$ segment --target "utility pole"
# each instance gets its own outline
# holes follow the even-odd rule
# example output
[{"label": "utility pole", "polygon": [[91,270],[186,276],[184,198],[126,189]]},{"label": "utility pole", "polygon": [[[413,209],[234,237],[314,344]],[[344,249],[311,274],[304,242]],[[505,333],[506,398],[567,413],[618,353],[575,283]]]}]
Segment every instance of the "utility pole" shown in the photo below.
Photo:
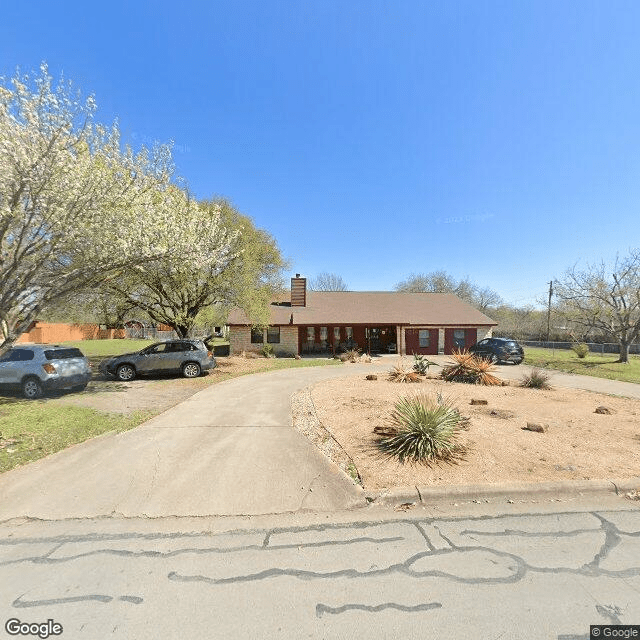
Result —
[{"label": "utility pole", "polygon": [[550,281],[549,284],[548,310],[547,319],[547,342],[551,341],[550,340],[550,328],[551,306],[551,302],[553,291],[553,281]]}]

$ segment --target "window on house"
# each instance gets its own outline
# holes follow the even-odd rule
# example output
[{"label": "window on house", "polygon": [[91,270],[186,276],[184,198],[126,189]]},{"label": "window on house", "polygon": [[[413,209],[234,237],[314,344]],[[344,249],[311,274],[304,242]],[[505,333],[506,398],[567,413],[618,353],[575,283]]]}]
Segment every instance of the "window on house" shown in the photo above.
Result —
[{"label": "window on house", "polygon": [[264,338],[263,331],[261,328],[252,328],[251,333],[251,343],[257,343],[261,344],[264,342]]},{"label": "window on house", "polygon": [[455,347],[461,349],[465,349],[465,329],[455,329],[453,333],[453,340]]},{"label": "window on house", "polygon": [[422,348],[426,348],[430,346],[430,334],[429,330],[419,330],[419,346]]},{"label": "window on house", "polygon": [[334,343],[337,344],[340,342],[340,327],[334,327]]},{"label": "window on house", "polygon": [[280,327],[268,327],[267,332],[267,343],[280,343]]},{"label": "window on house", "polygon": [[328,330],[326,326],[322,326],[321,328],[320,326],[320,340],[322,341],[326,341],[328,337]]},{"label": "window on house", "polygon": [[307,341],[312,343],[315,342],[315,328],[313,327],[307,327]]},{"label": "window on house", "polygon": [[345,329],[346,335],[346,339],[348,340],[352,340],[353,338],[353,328],[351,327],[346,327]]}]

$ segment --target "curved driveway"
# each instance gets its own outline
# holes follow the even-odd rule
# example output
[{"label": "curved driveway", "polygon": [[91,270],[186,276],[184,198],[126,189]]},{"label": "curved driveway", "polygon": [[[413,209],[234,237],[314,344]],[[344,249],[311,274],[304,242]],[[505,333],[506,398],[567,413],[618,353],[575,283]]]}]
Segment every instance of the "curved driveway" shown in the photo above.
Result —
[{"label": "curved driveway", "polygon": [[106,516],[147,517],[264,514],[303,510],[335,510],[347,508],[363,499],[362,492],[349,477],[332,465],[306,438],[291,427],[290,398],[293,393],[317,381],[371,370],[372,365],[353,365],[290,369],[240,377],[211,386],[133,430],[100,436],[0,476],[0,521],[17,517],[56,519]]},{"label": "curved driveway", "polygon": [[[302,510],[332,511],[360,504],[364,494],[347,476],[335,467],[303,436],[291,427],[290,396],[305,386],[325,379],[373,371],[384,372],[398,357],[385,356],[374,363],[331,367],[290,369],[241,377],[211,386],[133,430],[117,434],[106,434],[0,476],[0,521],[21,516],[45,519],[83,518],[100,516],[149,517],[221,515],[248,515],[290,512]],[[640,385],[553,372],[552,383],[558,387],[570,387],[640,398]],[[524,373],[525,367],[499,366],[501,377],[517,379]],[[432,357],[440,363],[446,361],[446,356]]]}]

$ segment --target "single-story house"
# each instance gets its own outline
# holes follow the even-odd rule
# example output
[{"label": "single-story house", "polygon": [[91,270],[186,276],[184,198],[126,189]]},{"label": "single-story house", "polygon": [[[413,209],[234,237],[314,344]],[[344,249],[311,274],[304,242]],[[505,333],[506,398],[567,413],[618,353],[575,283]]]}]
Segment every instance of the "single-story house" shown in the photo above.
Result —
[{"label": "single-story house", "polygon": [[241,310],[235,309],[230,314],[228,322],[231,355],[245,351],[260,351],[265,344],[271,345],[276,354],[288,355],[316,353],[337,353],[351,347],[358,347],[362,352],[377,353],[424,354],[451,353],[455,349],[468,347],[490,335],[496,322],[453,294],[423,293],[332,291],[307,291],[306,279],[297,274],[291,281],[290,299],[271,303],[269,325],[265,328],[257,327]]}]

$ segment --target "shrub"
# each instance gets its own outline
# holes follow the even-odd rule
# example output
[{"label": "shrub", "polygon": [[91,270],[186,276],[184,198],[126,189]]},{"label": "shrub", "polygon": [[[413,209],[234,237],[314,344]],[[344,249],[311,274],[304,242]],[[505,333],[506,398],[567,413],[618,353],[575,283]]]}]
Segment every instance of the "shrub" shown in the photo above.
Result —
[{"label": "shrub", "polygon": [[264,344],[261,350],[262,355],[266,358],[269,358],[274,356],[274,349],[272,345],[270,344]]},{"label": "shrub", "polygon": [[421,375],[426,375],[428,372],[431,365],[437,364],[426,359],[423,355],[414,353],[414,357],[413,370]]},{"label": "shrub", "polygon": [[358,362],[360,355],[360,351],[357,347],[352,349],[348,349],[342,354],[340,356],[341,361],[346,362],[350,362],[354,363]]},{"label": "shrub", "polygon": [[455,382],[462,382],[474,384],[489,385],[500,385],[501,381],[490,372],[495,371],[495,366],[488,360],[476,356],[465,350],[454,351],[452,355],[454,362],[450,362],[443,369],[440,375],[445,380]]},{"label": "shrub", "polygon": [[403,397],[398,400],[391,415],[392,424],[388,428],[379,430],[377,445],[382,452],[390,456],[398,458],[401,463],[405,461],[427,463],[434,460],[451,460],[464,454],[464,447],[456,441],[461,427],[461,417],[451,400],[431,397],[424,394],[419,394],[412,397]]},{"label": "shrub", "polygon": [[578,357],[579,358],[584,358],[588,355],[590,351],[589,347],[586,343],[582,342],[576,342],[571,347]]},{"label": "shrub", "polygon": [[542,389],[551,389],[549,383],[550,375],[544,371],[537,368],[533,368],[530,373],[524,375],[521,379],[520,386],[529,388]]},{"label": "shrub", "polygon": [[413,371],[408,371],[401,365],[395,366],[388,372],[388,380],[399,383],[411,383],[422,382],[419,374]]}]

